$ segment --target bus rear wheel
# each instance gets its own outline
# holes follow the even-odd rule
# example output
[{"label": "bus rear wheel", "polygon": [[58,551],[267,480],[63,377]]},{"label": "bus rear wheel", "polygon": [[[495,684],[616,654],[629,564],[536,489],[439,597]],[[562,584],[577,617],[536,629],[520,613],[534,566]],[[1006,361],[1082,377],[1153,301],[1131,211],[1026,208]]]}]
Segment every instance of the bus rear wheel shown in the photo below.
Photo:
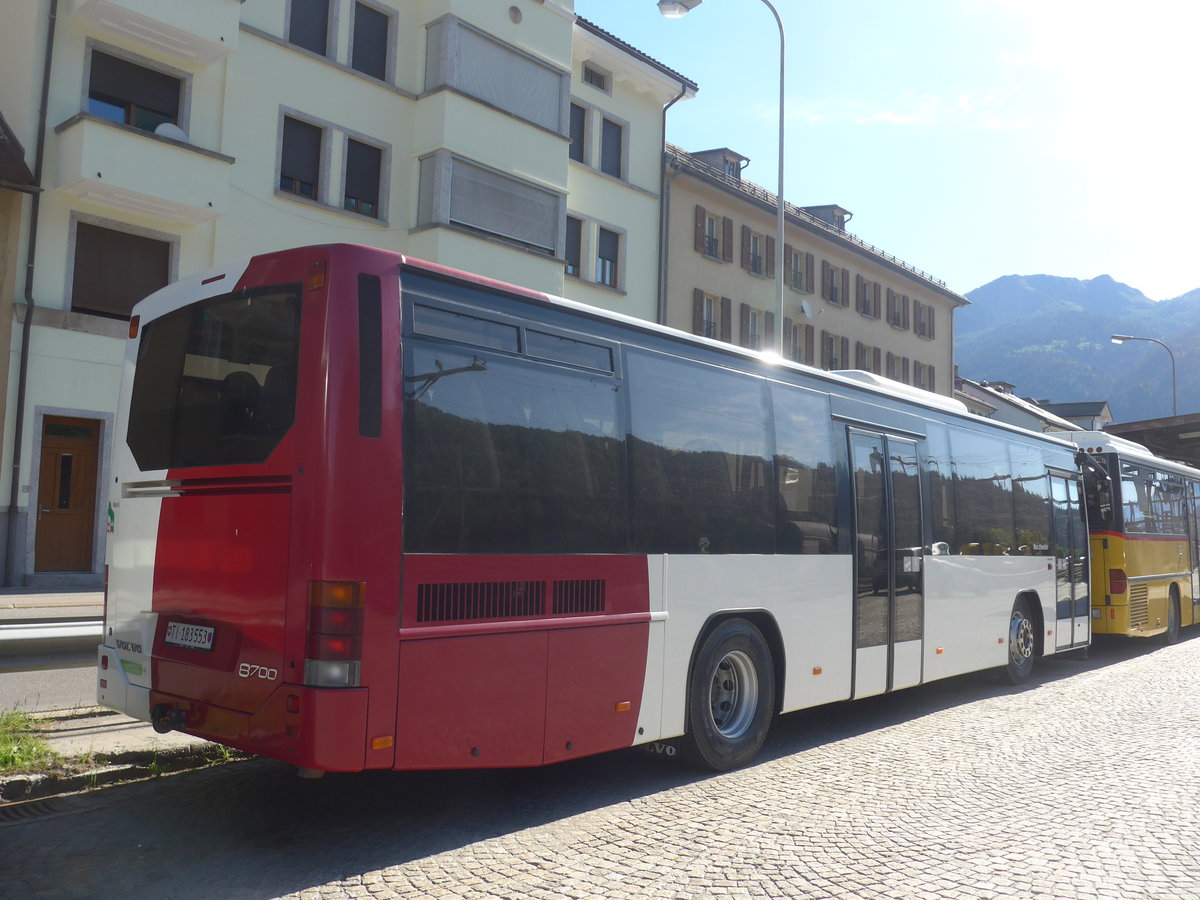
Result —
[{"label": "bus rear wheel", "polygon": [[1032,674],[1036,652],[1035,627],[1027,600],[1020,599],[1015,603],[1010,619],[1009,642],[1009,652],[1006,673],[1009,681],[1015,685],[1024,683]]},{"label": "bus rear wheel", "polygon": [[725,771],[745,765],[757,754],[765,741],[774,712],[775,686],[773,661],[765,639],[759,629],[745,619],[735,618],[720,623],[706,638],[695,658],[688,690],[688,725],[686,754],[692,762],[712,770]]},{"label": "bus rear wheel", "polygon": [[1167,629],[1163,636],[1164,641],[1168,646],[1178,643],[1180,639],[1181,623],[1181,613],[1179,596],[1176,589],[1172,586],[1169,600]]}]

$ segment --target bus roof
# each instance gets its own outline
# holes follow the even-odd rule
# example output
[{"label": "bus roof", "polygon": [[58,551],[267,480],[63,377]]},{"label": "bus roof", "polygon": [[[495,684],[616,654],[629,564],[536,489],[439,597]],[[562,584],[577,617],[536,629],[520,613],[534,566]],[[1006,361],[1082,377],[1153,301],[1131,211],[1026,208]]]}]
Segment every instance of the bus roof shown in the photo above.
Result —
[{"label": "bus roof", "polygon": [[1074,431],[1065,433],[1066,437],[1082,449],[1092,452],[1115,453],[1122,457],[1150,463],[1164,470],[1194,478],[1200,479],[1200,471],[1186,464],[1158,456],[1144,445],[1105,432],[1093,431]]}]

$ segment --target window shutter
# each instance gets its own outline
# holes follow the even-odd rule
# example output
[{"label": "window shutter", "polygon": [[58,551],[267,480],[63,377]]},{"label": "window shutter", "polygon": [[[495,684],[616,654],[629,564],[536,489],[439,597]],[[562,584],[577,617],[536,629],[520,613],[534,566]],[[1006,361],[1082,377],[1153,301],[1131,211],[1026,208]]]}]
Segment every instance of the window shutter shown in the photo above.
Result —
[{"label": "window shutter", "polygon": [[906,294],[902,298],[902,328],[905,330],[909,330],[910,326],[910,318],[909,313],[910,303],[910,299]]},{"label": "window shutter", "polygon": [[762,349],[771,349],[776,345],[775,336],[775,312],[767,311],[764,316],[765,328],[765,332]]},{"label": "window shutter", "polygon": [[732,300],[728,297],[721,297],[720,316],[721,316],[720,327],[720,339],[726,342],[732,342]]},{"label": "window shutter", "polygon": [[765,263],[768,277],[775,277],[776,261],[776,242],[774,237],[770,236],[766,236],[766,259]]},{"label": "window shutter", "polygon": [[842,337],[841,342],[840,365],[843,367],[848,367],[849,353],[850,346],[848,337]]},{"label": "window shutter", "polygon": [[382,80],[386,75],[386,67],[390,20],[388,16],[361,3],[356,3],[354,9],[354,26],[351,62],[352,68]]},{"label": "window shutter", "polygon": [[732,262],[733,258],[733,238],[734,230],[732,218],[727,217],[723,217],[722,222],[722,230],[721,253],[723,262]]},{"label": "window shutter", "polygon": [[785,243],[784,248],[784,268],[789,278],[792,267],[792,261],[795,251],[791,245]]},{"label": "window shutter", "polygon": [[569,159],[582,163],[585,161],[586,119],[586,109],[575,104],[571,104],[569,112],[569,134],[570,138],[569,153]]},{"label": "window shutter", "polygon": [[[318,194],[318,183],[323,132],[319,127],[285,116],[283,132],[283,145],[281,149],[281,180],[288,179],[287,190],[317,199]],[[296,182],[302,183],[303,187],[296,186]]]},{"label": "window shutter", "polygon": [[873,349],[872,370],[877,375],[882,374],[881,359],[881,349],[877,347]]},{"label": "window shutter", "polygon": [[928,390],[932,391],[936,391],[935,376],[935,369],[932,365],[927,367]]},{"label": "window shutter", "polygon": [[865,369],[866,351],[866,346],[860,341],[855,341],[855,347],[854,368]]},{"label": "window shutter", "polygon": [[704,332],[704,294],[702,290],[697,288],[693,292],[693,317],[692,328],[693,334],[702,335]]},{"label": "window shutter", "polygon": [[601,171],[617,178],[622,178],[623,126],[607,118],[602,120],[601,145]]},{"label": "window shutter", "polygon": [[815,258],[812,253],[806,253],[805,270],[805,286],[807,290],[812,291],[814,282],[814,264]]},{"label": "window shutter", "polygon": [[700,205],[695,205],[695,244],[694,249],[700,253],[704,253],[706,248],[705,231],[707,213],[704,207]]},{"label": "window shutter", "polygon": [[850,281],[849,276],[850,274],[848,269],[843,268],[841,271],[842,275],[842,292],[841,290],[842,305],[848,306],[849,302],[849,293]]},{"label": "window shutter", "polygon": [[748,225],[743,225],[741,231],[741,267],[749,271],[752,265],[751,256],[751,231]]},{"label": "window shutter", "polygon": [[814,364],[815,358],[815,326],[808,324],[805,326],[804,347],[804,361],[810,365]]},{"label": "window shutter", "polygon": [[170,279],[170,243],[81,222],[76,225],[76,236],[71,300],[73,309],[119,318],[128,318],[133,305],[149,294],[166,285]]},{"label": "window shutter", "polygon": [[910,360],[906,357],[902,357],[902,380],[906,383],[910,383]]},{"label": "window shutter", "polygon": [[856,310],[861,313],[866,313],[865,299],[866,295],[866,282],[862,275],[860,274],[856,276],[855,287],[855,294]]},{"label": "window shutter", "polygon": [[785,358],[796,360],[798,353],[798,348],[795,343],[795,334],[793,330],[793,320],[789,317],[785,316],[783,322],[783,349]]},{"label": "window shutter", "polygon": [[926,308],[927,324],[927,336],[932,340],[935,336],[935,310],[933,306],[927,304]]},{"label": "window shutter", "polygon": [[821,368],[826,369],[830,368],[831,362],[833,339],[828,332],[823,330],[821,334]]},{"label": "window shutter", "polygon": [[872,302],[872,316],[876,319],[880,319],[881,305],[881,286],[879,282],[875,282],[874,286]]},{"label": "window shutter", "polygon": [[345,207],[364,214],[378,217],[380,178],[382,163],[382,151],[378,148],[349,139],[347,146],[345,197]]},{"label": "window shutter", "polygon": [[822,260],[821,293],[822,299],[830,300],[830,288],[832,284],[832,268],[827,260]]},{"label": "window shutter", "polygon": [[328,18],[328,0],[292,0],[288,37],[290,42],[324,56],[327,50]]},{"label": "window shutter", "polygon": [[739,344],[744,347],[748,347],[750,342],[750,305],[741,302],[739,312]]}]

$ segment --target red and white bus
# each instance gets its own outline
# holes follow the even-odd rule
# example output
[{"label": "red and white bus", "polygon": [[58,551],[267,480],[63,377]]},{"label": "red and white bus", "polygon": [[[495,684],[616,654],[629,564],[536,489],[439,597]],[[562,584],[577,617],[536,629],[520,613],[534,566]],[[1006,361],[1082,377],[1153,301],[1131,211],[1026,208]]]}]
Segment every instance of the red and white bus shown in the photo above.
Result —
[{"label": "red and white bus", "polygon": [[538,765],[669,738],[714,770],[743,765],[756,755],[776,714],[995,667],[1021,682],[1037,658],[1088,644],[1087,533],[1072,444],[973,417],[957,402],[862,373],[829,373],[375,249],[335,244],[272,253],[194,276],[151,295],[134,309],[116,431],[104,642],[99,649],[99,701],[116,710],[316,772]]}]

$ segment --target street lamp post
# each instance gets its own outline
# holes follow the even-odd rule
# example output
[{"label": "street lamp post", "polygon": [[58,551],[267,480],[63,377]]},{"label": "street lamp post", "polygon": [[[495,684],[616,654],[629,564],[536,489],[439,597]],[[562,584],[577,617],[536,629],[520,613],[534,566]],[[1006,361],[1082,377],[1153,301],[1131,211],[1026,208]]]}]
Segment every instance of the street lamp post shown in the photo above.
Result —
[{"label": "street lamp post", "polygon": [[1145,341],[1154,343],[1164,348],[1169,355],[1171,363],[1172,397],[1172,415],[1177,417],[1176,359],[1171,349],[1165,342],[1153,338],[1113,334],[1111,338],[1112,343],[1120,345],[1127,341]]},{"label": "street lamp post", "polygon": [[[775,351],[782,359],[784,352],[783,326],[784,322],[783,308],[785,225],[784,192],[785,136],[785,70],[786,48],[784,27],[779,13],[769,0],[760,0],[774,16],[779,32],[780,55],[779,96],[777,204],[775,271]],[[703,0],[658,0],[659,11],[667,18],[679,18],[700,4]]]}]

